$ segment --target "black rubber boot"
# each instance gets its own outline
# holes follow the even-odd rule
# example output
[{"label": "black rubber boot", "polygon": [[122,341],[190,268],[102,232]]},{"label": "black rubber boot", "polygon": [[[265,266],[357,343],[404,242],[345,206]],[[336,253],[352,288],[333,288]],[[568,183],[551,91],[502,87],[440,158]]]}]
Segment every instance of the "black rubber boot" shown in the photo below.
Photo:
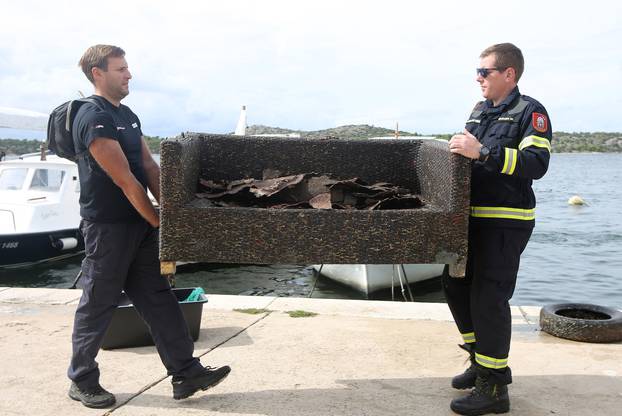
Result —
[{"label": "black rubber boot", "polygon": [[173,396],[175,400],[183,399],[191,396],[199,390],[206,390],[217,385],[218,384],[227,377],[231,370],[229,366],[214,368],[207,366],[202,373],[196,376],[183,378],[175,376],[172,378],[173,392]]},{"label": "black rubber boot", "polygon": [[503,371],[485,369],[477,365],[476,366],[477,377],[475,383],[475,387],[468,396],[452,400],[450,407],[455,412],[462,415],[473,416],[495,413],[496,414],[509,412],[510,408],[510,404],[507,386],[511,380],[511,374],[508,367]]},{"label": "black rubber boot", "polygon": [[461,390],[463,389],[472,388],[475,386],[475,382],[477,375],[475,361],[475,343],[466,343],[458,346],[463,349],[469,353],[470,366],[463,373],[452,378],[451,384],[453,388]]},{"label": "black rubber boot", "polygon": [[114,395],[104,389],[98,384],[94,386],[86,387],[80,387],[74,382],[72,382],[68,394],[71,399],[81,402],[84,406],[91,408],[106,408],[116,404],[116,399]]}]

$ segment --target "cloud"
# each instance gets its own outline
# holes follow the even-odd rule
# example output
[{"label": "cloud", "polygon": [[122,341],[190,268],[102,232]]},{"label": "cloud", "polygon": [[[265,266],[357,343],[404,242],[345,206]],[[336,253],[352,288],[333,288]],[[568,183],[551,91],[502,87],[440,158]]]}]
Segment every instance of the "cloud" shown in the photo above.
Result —
[{"label": "cloud", "polygon": [[0,29],[0,106],[17,107],[46,112],[65,100],[93,90],[76,65],[81,53],[93,43],[112,43],[124,47],[133,77],[127,102],[141,118],[146,134],[170,136],[185,130],[227,132],[233,131],[241,105],[247,105],[249,124],[263,124],[307,130],[332,127],[350,121],[393,127],[399,122],[401,128],[426,134],[461,130],[466,115],[480,96],[473,76],[480,50],[493,43],[512,41],[522,48],[528,64],[520,90],[540,100],[548,108],[556,130],[622,130],[622,119],[613,115],[620,102],[622,59],[617,52],[622,30],[619,26],[622,6],[614,1],[596,2],[600,7],[585,7],[583,3],[554,1],[544,3],[530,0],[514,5],[481,5],[468,2],[441,0],[431,3],[400,1],[252,1],[232,0],[225,2],[162,1],[106,1],[105,7],[87,2],[57,0],[52,3],[24,0],[3,5],[3,24]]}]

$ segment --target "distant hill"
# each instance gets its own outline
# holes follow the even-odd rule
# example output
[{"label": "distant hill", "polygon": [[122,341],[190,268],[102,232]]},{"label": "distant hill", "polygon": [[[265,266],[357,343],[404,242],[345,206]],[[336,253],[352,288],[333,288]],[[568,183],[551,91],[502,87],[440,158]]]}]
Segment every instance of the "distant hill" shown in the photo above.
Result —
[{"label": "distant hill", "polygon": [[[3,152],[8,155],[19,155],[29,153],[40,151],[40,147],[45,141],[35,140],[11,139],[0,139],[0,154]],[[157,136],[153,137],[146,136],[146,140],[150,148],[153,152],[159,152],[159,146],[163,138]]]},{"label": "distant hill", "polygon": [[[276,127],[272,127],[261,125],[253,125],[246,128],[246,135],[265,134],[281,134],[298,133],[303,138],[322,138],[327,136],[341,138],[366,138],[386,136],[395,136],[395,130],[363,124],[359,125],[351,125],[341,126],[333,128],[314,131],[294,130]],[[405,136],[415,136],[419,134],[400,130],[398,135]]]},{"label": "distant hill", "polygon": [[[574,132],[570,133],[564,132],[554,132],[553,137],[552,148],[554,153],[581,152],[622,152],[622,133],[591,132],[587,133]],[[348,138],[365,138],[387,136],[394,136],[395,130],[363,124],[361,125],[349,125],[314,131],[295,130],[259,125],[252,125],[247,128],[247,135],[260,134],[281,134],[298,133],[303,138],[321,138],[325,137]],[[38,151],[42,142],[37,140],[0,139],[0,152],[16,155]],[[164,138],[156,137],[146,137],[150,149],[154,152],[159,152],[160,141]],[[452,136],[451,132],[431,135],[438,138],[449,140]],[[403,131],[399,131],[400,136],[418,136],[418,133]]]},{"label": "distant hill", "polygon": [[[554,153],[591,152],[622,152],[622,133],[611,133],[599,132],[581,133],[553,132],[552,149]],[[351,125],[315,131],[294,130],[260,125],[254,125],[247,128],[247,134],[278,134],[299,133],[302,138],[319,138],[329,136],[340,138],[366,138],[384,136],[394,136],[394,130],[368,125]],[[431,134],[436,138],[448,140],[452,137],[452,133]],[[420,134],[404,131],[399,131],[400,136],[416,136]]]},{"label": "distant hill", "polygon": [[608,133],[602,132],[580,133],[575,132],[571,133],[561,132],[554,132],[553,137],[552,148],[553,152],[562,153],[587,152],[622,152],[622,133]]},{"label": "distant hill", "polygon": [[[622,133],[605,133],[601,132],[587,133],[568,133],[560,131],[553,133],[553,142],[552,147],[554,153],[599,152],[622,152]],[[246,129],[246,134],[267,134],[274,133],[278,134],[297,133],[304,138],[313,138],[330,136],[344,138],[350,138],[354,137],[365,138],[384,136],[391,136],[395,135],[395,130],[372,126],[364,124],[342,126],[329,129],[313,131],[283,129],[279,127],[260,126],[251,126]],[[454,133],[430,134],[439,139],[449,140]],[[419,136],[419,134],[400,130],[400,136]]]},{"label": "distant hill", "polygon": [[20,155],[22,154],[36,152],[40,150],[40,146],[44,142],[37,140],[8,139],[0,139],[0,155],[3,152],[8,155]]},{"label": "distant hill", "polygon": [[[600,152],[622,152],[622,133],[605,133],[601,132],[587,133],[568,133],[560,131],[553,133],[553,142],[552,147],[554,153]],[[283,129],[279,127],[257,126],[251,126],[246,129],[247,134],[264,134],[275,133],[279,134],[294,133],[299,133],[300,137],[307,138],[324,137],[329,136],[347,138],[355,137],[364,138],[383,136],[394,136],[394,130],[362,124],[347,126],[342,126],[329,129],[313,131]],[[431,134],[438,139],[450,140],[452,133]],[[420,134],[400,130],[400,136],[417,136]]]}]

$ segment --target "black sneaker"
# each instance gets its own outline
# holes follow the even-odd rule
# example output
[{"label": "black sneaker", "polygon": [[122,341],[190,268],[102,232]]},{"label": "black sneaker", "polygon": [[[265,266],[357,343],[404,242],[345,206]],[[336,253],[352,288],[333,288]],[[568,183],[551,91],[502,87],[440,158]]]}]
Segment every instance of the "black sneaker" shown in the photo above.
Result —
[{"label": "black sneaker", "polygon": [[98,384],[94,386],[81,388],[74,382],[72,382],[68,394],[71,399],[82,402],[83,405],[90,408],[106,408],[116,404],[116,399],[114,395],[107,391]]},{"label": "black sneaker", "polygon": [[229,366],[226,366],[215,368],[207,366],[204,369],[204,373],[193,377],[181,377],[175,376],[172,378],[173,392],[173,396],[175,400],[183,399],[191,396],[199,390],[206,390],[217,385],[218,384],[227,377],[231,370]]}]

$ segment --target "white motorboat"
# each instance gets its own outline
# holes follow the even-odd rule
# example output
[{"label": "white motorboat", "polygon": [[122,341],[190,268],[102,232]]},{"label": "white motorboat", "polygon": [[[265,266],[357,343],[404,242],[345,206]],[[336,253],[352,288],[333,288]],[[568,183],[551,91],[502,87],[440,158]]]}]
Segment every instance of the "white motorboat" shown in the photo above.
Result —
[{"label": "white motorboat", "polygon": [[[77,165],[70,161],[44,153],[36,153],[21,156],[17,159],[2,161],[4,154],[0,152],[0,268],[26,266],[35,263],[68,257],[84,251],[83,240],[78,230],[80,221],[79,208],[79,186]],[[0,107],[0,128],[36,131],[46,131],[48,114],[14,108]]]},{"label": "white motorboat", "polygon": [[313,265],[314,269],[319,271],[321,266],[321,275],[353,288],[366,294],[372,293],[382,289],[386,289],[396,286],[407,283],[411,284],[417,282],[437,277],[442,275],[445,265],[441,264],[404,264],[403,272],[405,270],[406,278],[405,280],[400,265],[384,264],[326,264],[322,265]]},{"label": "white motorboat", "polygon": [[78,230],[80,221],[79,206],[79,185],[77,164],[54,155],[37,153],[22,156],[18,159],[9,160],[0,162],[0,267],[18,267],[40,262],[59,259],[78,254],[84,250],[83,240]]}]

